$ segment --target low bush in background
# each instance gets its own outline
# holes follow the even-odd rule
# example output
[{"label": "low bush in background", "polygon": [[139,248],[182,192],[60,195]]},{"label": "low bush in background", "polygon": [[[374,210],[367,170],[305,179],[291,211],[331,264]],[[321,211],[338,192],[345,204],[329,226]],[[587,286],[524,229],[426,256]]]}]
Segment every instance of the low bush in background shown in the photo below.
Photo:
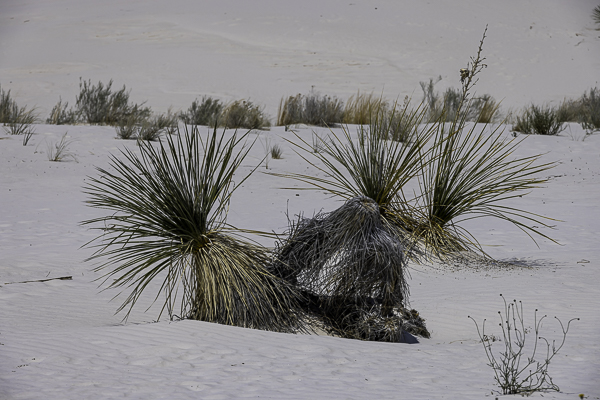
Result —
[{"label": "low bush in background", "polygon": [[465,120],[480,123],[489,123],[496,122],[501,119],[499,109],[499,105],[491,95],[487,94],[471,98],[469,107],[460,108],[462,97],[462,90],[453,88],[448,88],[441,96],[435,92],[435,84],[441,80],[440,76],[437,81],[430,79],[428,83],[420,82],[423,93],[423,102],[428,106],[428,116],[427,121],[432,122],[439,121],[452,122],[464,116],[459,115],[459,108],[464,114]]},{"label": "low bush in background", "polygon": [[204,96],[200,103],[197,99],[193,101],[191,105],[186,112],[182,112],[178,115],[182,122],[188,125],[200,125],[214,127],[218,120],[223,110],[224,106],[221,101],[208,96]]},{"label": "low bush in background", "polygon": [[519,116],[517,116],[516,121],[512,128],[513,131],[520,132],[526,134],[551,135],[558,135],[564,128],[564,124],[561,120],[560,115],[557,108],[550,106],[539,106],[532,104]]},{"label": "low bush in background", "polygon": [[115,92],[112,91],[112,80],[105,86],[100,80],[97,85],[93,85],[90,81],[80,80],[80,91],[76,98],[75,111],[83,122],[91,124],[119,125],[133,115],[143,118],[148,118],[151,114],[151,108],[136,104],[132,104],[129,99],[129,93],[124,84],[123,88]]},{"label": "low bush in background", "polygon": [[277,120],[276,124],[280,126],[288,126],[294,124],[304,124],[320,126],[332,126],[342,122],[343,112],[343,102],[336,98],[325,95],[321,96],[313,91],[307,95],[298,94],[281,100],[278,110]]},{"label": "low bush in background", "polygon": [[268,116],[264,112],[262,107],[255,104],[248,100],[238,100],[231,103],[224,108],[217,124],[226,128],[233,129],[243,128],[246,129],[263,129],[271,126]]}]

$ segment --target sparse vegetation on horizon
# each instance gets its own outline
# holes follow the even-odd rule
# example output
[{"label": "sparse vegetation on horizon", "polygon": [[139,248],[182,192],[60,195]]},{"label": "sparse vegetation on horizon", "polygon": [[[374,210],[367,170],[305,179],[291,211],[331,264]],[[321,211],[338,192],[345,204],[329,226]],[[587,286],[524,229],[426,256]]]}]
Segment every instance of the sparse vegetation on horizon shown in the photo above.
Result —
[{"label": "sparse vegetation on horizon", "polygon": [[132,116],[136,116],[140,118],[148,118],[151,114],[151,108],[140,105],[131,103],[129,99],[129,92],[124,85],[120,90],[113,92],[112,87],[113,81],[111,80],[105,86],[100,80],[97,85],[91,84],[91,80],[87,81],[80,79],[80,91],[76,98],[75,111],[84,123],[116,126],[122,123]]},{"label": "sparse vegetation on horizon", "polygon": [[299,94],[295,96],[290,96],[286,99],[282,99],[279,106],[276,125],[281,126],[289,126],[295,124],[305,124],[319,126],[333,126],[341,122],[343,118],[343,102],[337,98],[324,95],[322,96],[312,90],[308,95]]}]

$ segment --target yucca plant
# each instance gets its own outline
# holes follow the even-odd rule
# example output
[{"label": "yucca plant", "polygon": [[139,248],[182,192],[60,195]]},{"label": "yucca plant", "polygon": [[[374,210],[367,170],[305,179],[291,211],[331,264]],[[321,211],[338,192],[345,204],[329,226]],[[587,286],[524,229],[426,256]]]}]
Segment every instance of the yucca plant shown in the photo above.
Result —
[{"label": "yucca plant", "polygon": [[89,206],[109,210],[111,215],[84,221],[85,225],[95,225],[102,233],[95,241],[97,250],[90,259],[105,258],[96,270],[101,271],[109,288],[132,288],[118,311],[128,308],[127,315],[154,278],[163,280],[157,298],[164,292],[164,302],[161,313],[166,309],[171,318],[179,317],[245,327],[293,333],[301,328],[294,291],[287,283],[268,272],[266,267],[272,260],[269,250],[239,236],[245,231],[231,227],[226,221],[228,207],[233,193],[250,175],[233,182],[234,175],[252,146],[245,144],[248,134],[226,136],[226,132],[219,134],[216,129],[203,140],[196,126],[190,132],[186,127],[184,132],[169,136],[157,145],[139,140],[140,156],[127,149],[122,151],[121,157],[111,156],[111,169],[97,168],[101,176],[91,178],[85,189]]},{"label": "yucca plant", "polygon": [[408,295],[406,245],[399,227],[390,223],[382,216],[378,204],[370,198],[362,196],[350,199],[341,207],[329,213],[320,213],[312,218],[299,217],[297,221],[292,222],[285,238],[278,243],[276,260],[273,269],[276,274],[300,289],[304,295],[304,306],[308,312],[320,320],[326,330],[343,337],[356,339],[401,342],[403,329],[409,329],[415,334],[428,337],[427,330],[413,329],[409,324],[416,322],[416,318],[405,318],[400,315],[408,301]]},{"label": "yucca plant", "polygon": [[[364,196],[376,201],[383,213],[394,212],[399,203],[403,203],[402,189],[406,183],[417,175],[421,166],[417,157],[421,155],[430,136],[431,128],[429,127],[419,130],[415,128],[423,120],[426,110],[421,106],[411,109],[408,103],[398,112],[401,118],[395,119],[393,115],[382,112],[373,117],[371,126],[358,126],[356,140],[347,127],[343,127],[341,136],[331,130],[328,137],[313,136],[313,143],[309,143],[297,135],[298,142],[286,139],[292,146],[298,149],[297,153],[306,161],[324,175],[320,176],[301,174],[272,174],[276,176],[292,178],[308,184],[312,187],[348,199],[359,196]],[[386,140],[389,135],[389,122],[384,122],[379,118],[389,118],[404,121],[407,126],[415,129],[406,128],[410,139],[405,142]],[[315,147],[319,148],[318,152],[313,151]],[[319,166],[317,160],[324,165]]]},{"label": "yucca plant", "polygon": [[538,215],[503,204],[507,200],[521,196],[531,189],[545,183],[547,179],[538,177],[540,173],[553,167],[554,163],[537,163],[540,155],[518,158],[510,158],[521,141],[513,139],[506,142],[500,134],[499,127],[493,130],[491,134],[485,132],[485,127],[473,125],[467,129],[466,119],[474,102],[469,93],[477,81],[476,76],[485,66],[481,53],[485,35],[485,31],[477,53],[465,71],[461,99],[454,120],[449,124],[444,124],[444,117],[434,125],[436,129],[431,152],[418,158],[422,163],[423,176],[420,180],[421,196],[416,199],[416,206],[411,210],[417,212],[418,225],[411,229],[424,246],[437,256],[443,256],[469,249],[482,250],[476,240],[466,231],[457,225],[460,221],[485,216],[493,216],[512,223],[530,235],[534,234],[550,239],[531,225],[550,227]]}]

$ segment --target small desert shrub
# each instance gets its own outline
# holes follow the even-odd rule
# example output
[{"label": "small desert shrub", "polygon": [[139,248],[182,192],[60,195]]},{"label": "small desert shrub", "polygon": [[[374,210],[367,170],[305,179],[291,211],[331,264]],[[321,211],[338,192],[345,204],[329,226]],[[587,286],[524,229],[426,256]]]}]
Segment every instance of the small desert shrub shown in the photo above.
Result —
[{"label": "small desert shrub", "polygon": [[200,103],[197,99],[192,102],[192,104],[185,113],[180,113],[179,117],[184,124],[191,125],[200,125],[214,127],[219,119],[224,107],[220,100],[204,95]]},{"label": "small desert shrub", "polygon": [[48,144],[47,151],[48,160],[54,162],[59,162],[63,161],[68,158],[70,158],[77,161],[75,155],[68,150],[68,146],[72,143],[72,140],[67,140],[67,132],[62,136],[60,141],[56,143],[52,143]]},{"label": "small desert shrub", "polygon": [[76,111],[68,108],[68,102],[63,103],[60,97],[58,102],[53,108],[49,116],[46,121],[47,124],[60,125],[74,124],[74,123],[78,122],[78,116]]},{"label": "small desert shrub", "polygon": [[223,110],[222,115],[218,122],[219,125],[231,129],[243,128],[246,129],[263,129],[270,126],[270,122],[268,118],[264,113],[262,107],[254,104],[250,101],[242,100],[238,100],[231,103]]},{"label": "small desert shrub", "polygon": [[170,130],[177,129],[168,124],[173,120],[165,120],[165,116],[159,116],[151,118],[144,118],[140,119],[138,115],[130,115],[127,119],[116,127],[115,127],[118,139],[133,139],[149,141],[154,141],[158,140],[161,134]]},{"label": "small desert shrub", "polygon": [[343,122],[347,124],[369,125],[372,121],[372,117],[376,116],[377,114],[384,113],[388,110],[389,105],[387,100],[376,96],[372,93],[367,95],[359,93],[350,97],[345,106],[343,116]]},{"label": "small desert shrub", "polygon": [[150,141],[154,141],[158,140],[160,136],[164,129],[159,122],[158,118],[147,119],[142,121],[139,127],[139,130],[137,134],[137,139],[140,140]]},{"label": "small desert shrub", "polygon": [[10,112],[10,121],[5,122],[4,128],[7,133],[11,135],[26,135],[28,141],[34,131],[33,124],[35,124],[38,120],[33,110],[28,110],[24,107],[20,108],[14,103],[13,108]]},{"label": "small desert shrub", "polygon": [[586,130],[591,131],[600,130],[600,90],[597,88],[593,88],[589,90],[589,92],[584,94],[581,98],[582,107],[583,111],[582,121],[582,125]]},{"label": "small desert shrub", "polygon": [[322,96],[312,91],[307,95],[298,94],[281,100],[278,111],[277,121],[277,125],[282,126],[287,126],[295,124],[304,124],[320,126],[331,126],[341,122],[343,113],[343,103],[336,98],[325,95]]},{"label": "small desert shrub", "polygon": [[8,123],[14,121],[19,110],[15,100],[11,98],[10,91],[11,90],[5,91],[0,87],[0,123]]},{"label": "small desert shrub", "polygon": [[[486,334],[485,327],[485,318],[481,330],[474,318],[468,317],[475,322],[478,335],[484,348],[488,361],[488,365],[493,369],[496,382],[501,389],[503,394],[514,394],[529,395],[535,392],[550,391],[559,391],[559,387],[554,383],[548,372],[550,363],[563,346],[572,321],[580,319],[576,318],[569,320],[566,326],[556,317],[562,331],[562,340],[550,342],[540,335],[542,322],[546,317],[545,315],[538,319],[537,308],[534,313],[533,328],[526,328],[522,303],[515,300],[509,304],[501,294],[504,304],[504,313],[499,311],[502,342],[504,349],[498,353],[492,350],[495,336]],[[533,345],[527,345],[531,343],[527,339],[533,340]],[[532,353],[527,356],[528,351]]]},{"label": "small desert shrub", "polygon": [[556,108],[549,106],[537,106],[533,104],[525,109],[521,116],[517,116],[516,123],[513,125],[512,130],[526,134],[549,135],[558,135],[564,128],[564,123],[560,119],[559,114]]},{"label": "small desert shrub", "polygon": [[173,134],[177,131],[178,127],[178,121],[179,119],[177,115],[173,113],[170,108],[165,114],[161,114],[155,117],[155,122],[157,126],[167,134]]},{"label": "small desert shrub", "polygon": [[600,5],[597,5],[592,12],[592,18],[594,19],[595,23],[600,25]]},{"label": "small desert shrub", "polygon": [[76,111],[86,123],[93,124],[119,125],[128,119],[130,116],[135,115],[141,118],[146,118],[150,116],[151,112],[150,108],[135,104],[131,104],[129,100],[129,93],[124,84],[123,88],[115,92],[112,91],[112,80],[105,86],[100,80],[96,86],[89,81],[80,80],[80,92],[76,99]]},{"label": "small desert shrub", "polygon": [[[496,122],[500,118],[499,111],[499,105],[492,96],[487,94],[477,97],[470,98],[468,109],[461,106],[463,94],[461,90],[453,88],[447,88],[443,95],[439,96],[434,90],[435,84],[431,78],[429,83],[420,82],[424,95],[424,102],[428,107],[428,122],[437,122],[442,121],[447,122],[451,122],[464,117],[466,121],[472,121],[478,123],[489,123]],[[459,115],[459,110],[466,114],[464,115]]]},{"label": "small desert shrub", "polygon": [[122,150],[121,157],[111,156],[110,169],[97,168],[100,176],[90,178],[85,190],[91,207],[109,210],[108,216],[82,222],[94,226],[100,233],[92,259],[105,258],[96,271],[106,271],[104,277],[109,287],[126,288],[131,291],[118,310],[131,309],[153,279],[163,280],[159,292],[165,292],[164,304],[161,313],[166,309],[171,318],[185,318],[258,329],[295,333],[302,328],[295,291],[284,281],[268,272],[267,267],[272,261],[270,251],[243,238],[240,230],[228,225],[226,219],[232,193],[248,178],[234,176],[252,147],[245,144],[249,134],[227,136],[226,132],[218,133],[216,128],[203,139],[196,125],[190,132],[187,127],[176,135],[168,135],[157,147],[145,141],[139,141],[140,156],[128,149]]}]

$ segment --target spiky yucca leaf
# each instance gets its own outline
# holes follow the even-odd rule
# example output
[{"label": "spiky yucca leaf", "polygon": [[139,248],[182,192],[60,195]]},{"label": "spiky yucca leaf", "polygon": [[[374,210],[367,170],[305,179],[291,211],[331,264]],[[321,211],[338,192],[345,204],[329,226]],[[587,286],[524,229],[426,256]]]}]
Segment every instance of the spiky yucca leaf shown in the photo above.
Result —
[{"label": "spiky yucca leaf", "polygon": [[[347,199],[359,196],[364,196],[374,200],[380,207],[382,212],[394,212],[405,202],[402,193],[403,186],[418,174],[421,163],[417,158],[426,152],[425,147],[433,131],[432,127],[426,127],[420,131],[416,129],[426,115],[426,109],[421,105],[412,110],[409,103],[405,103],[401,110],[387,114],[384,109],[373,116],[369,127],[358,126],[357,139],[353,138],[348,127],[342,127],[342,135],[338,135],[331,131],[328,138],[316,137],[320,151],[313,152],[314,145],[295,135],[300,142],[287,141],[299,149],[298,154],[312,166],[323,173],[324,177],[302,174],[271,174],[277,176],[291,178],[307,183],[313,188],[324,190],[334,195]],[[388,139],[391,130],[397,132],[402,131],[400,135],[409,138],[403,142]],[[309,159],[309,155],[316,157],[315,161]],[[319,166],[316,161],[322,163],[323,167]]]},{"label": "spiky yucca leaf", "polygon": [[103,232],[96,240],[97,250],[91,259],[103,258],[107,260],[96,269],[104,272],[105,282],[112,279],[108,287],[124,287],[130,289],[130,293],[118,311],[128,308],[127,316],[142,293],[154,279],[162,279],[160,290],[165,292],[164,308],[172,318],[179,302],[179,315],[183,317],[238,326],[279,331],[295,331],[300,327],[294,292],[285,282],[269,273],[265,267],[270,261],[270,254],[265,248],[243,240],[236,229],[226,223],[227,208],[233,192],[247,177],[234,184],[232,178],[251,147],[241,143],[247,136],[234,134],[227,140],[225,133],[219,135],[216,129],[203,141],[197,127],[190,132],[187,128],[174,137],[170,135],[156,147],[147,142],[139,141],[141,154],[137,155],[128,149],[122,151],[123,158],[111,157],[111,170],[99,169],[100,177],[91,178],[84,191],[90,196],[89,206],[110,210],[112,215],[84,221],[83,224],[102,225],[96,228]]},{"label": "spiky yucca leaf", "polygon": [[468,249],[482,250],[476,240],[465,230],[457,226],[460,221],[487,216],[493,216],[512,223],[530,235],[534,234],[551,239],[527,223],[549,227],[539,215],[502,204],[503,201],[518,197],[548,180],[538,177],[540,173],[553,167],[555,163],[538,163],[541,155],[516,158],[511,156],[522,140],[503,140],[499,125],[489,134],[484,132],[487,125],[466,127],[466,117],[473,106],[473,100],[469,93],[477,81],[476,76],[485,66],[481,53],[485,35],[485,31],[476,55],[465,72],[461,99],[454,120],[448,125],[443,123],[444,117],[434,124],[436,129],[431,153],[420,158],[423,176],[420,180],[422,197],[417,199],[418,206],[412,209],[419,214],[420,223],[412,229],[420,241],[436,255],[441,256]]}]

